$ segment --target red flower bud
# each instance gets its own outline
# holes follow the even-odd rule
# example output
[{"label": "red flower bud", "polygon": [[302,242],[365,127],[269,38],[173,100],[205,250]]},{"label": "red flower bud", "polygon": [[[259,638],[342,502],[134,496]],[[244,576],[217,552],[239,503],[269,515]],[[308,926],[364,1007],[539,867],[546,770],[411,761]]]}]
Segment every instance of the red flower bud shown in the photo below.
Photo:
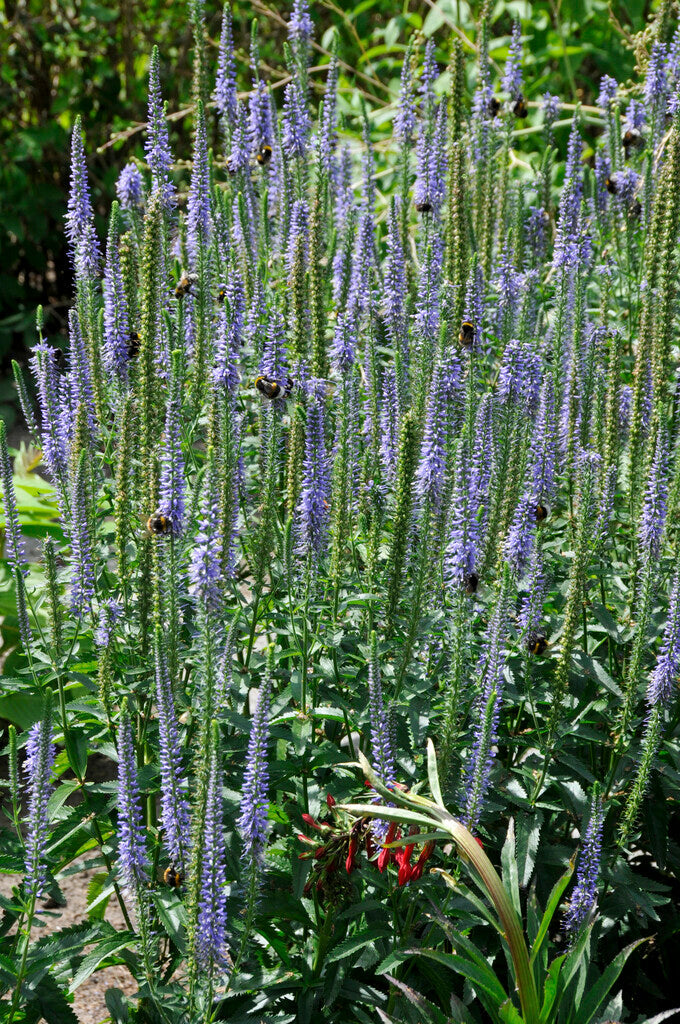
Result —
[{"label": "red flower bud", "polygon": [[347,873],[350,874],[357,866],[355,859],[355,855],[357,851],[358,845],[357,841],[353,836],[349,843],[349,851],[345,863],[345,868]]},{"label": "red flower bud", "polygon": [[320,826],[311,815],[307,813],[303,813],[302,818],[309,826],[314,828],[320,831]]},{"label": "red flower bud", "polygon": [[[382,873],[387,865],[393,857],[393,851],[383,846],[377,862],[378,869]],[[387,834],[385,838],[385,843],[390,843],[397,838],[397,822],[391,822],[389,826]]]},{"label": "red flower bud", "polygon": [[413,869],[407,860],[403,860],[399,869],[398,876],[398,885],[402,886],[406,884],[410,881],[413,871]]},{"label": "red flower bud", "polygon": [[326,798],[327,807],[330,809],[334,806],[335,806],[336,802],[335,798],[329,793]]}]

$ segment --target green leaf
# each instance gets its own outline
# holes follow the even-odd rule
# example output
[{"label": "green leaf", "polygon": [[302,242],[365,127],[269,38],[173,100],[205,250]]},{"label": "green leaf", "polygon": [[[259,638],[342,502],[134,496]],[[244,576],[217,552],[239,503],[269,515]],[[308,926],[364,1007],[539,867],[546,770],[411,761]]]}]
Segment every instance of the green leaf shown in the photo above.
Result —
[{"label": "green leaf", "polygon": [[137,943],[136,936],[131,932],[118,932],[114,935],[100,941],[94,950],[85,957],[74,977],[69,989],[70,994],[75,992],[79,986],[93,974],[104,961],[127,949],[134,949]]},{"label": "green leaf", "polygon": [[375,939],[387,937],[391,934],[391,929],[386,926],[376,926],[357,933],[347,938],[343,941],[328,954],[324,960],[328,963],[332,963],[345,958],[356,952],[375,940]]},{"label": "green leaf", "polygon": [[428,779],[431,793],[433,798],[438,805],[444,806],[439,779],[436,755],[435,749],[432,740],[428,737],[427,744],[427,757]]},{"label": "green leaf", "polygon": [[161,921],[166,932],[180,952],[184,952],[186,948],[186,930],[187,922],[184,904],[177,894],[171,891],[158,893],[154,893],[153,899]]},{"label": "green leaf", "polygon": [[30,1001],[36,1003],[40,1007],[41,1015],[48,1024],[79,1024],[78,1019],[71,1006],[67,1001],[65,995],[51,976],[47,973],[35,990],[34,998]]},{"label": "green leaf", "polygon": [[516,853],[520,887],[525,888],[529,884],[534,868],[540,840],[540,834],[543,821],[543,813],[539,810],[531,814],[519,814],[517,828]]},{"label": "green leaf", "polygon": [[540,1013],[540,1024],[549,1024],[553,1014],[552,1012],[556,1002],[557,997],[562,988],[561,980],[561,973],[563,964],[566,958],[566,953],[553,960],[548,970],[544,986],[544,995],[543,1002]]},{"label": "green leaf", "polygon": [[515,853],[515,836],[514,819],[510,818],[506,837],[501,854],[502,878],[505,887],[509,894],[516,913],[521,918],[521,908],[517,865]]},{"label": "green leaf", "polygon": [[505,1024],[524,1024],[524,1019],[510,999],[508,998],[499,1008],[499,1016],[501,1021],[505,1022]]},{"label": "green leaf", "polygon": [[570,880],[574,870],[574,862],[571,861],[568,869],[555,884],[552,889],[546,906],[536,938],[531,949],[530,961],[532,966],[537,955],[546,936],[554,914],[560,903],[563,894]]},{"label": "green leaf", "polygon": [[589,1024],[619,976],[628,958],[647,939],[643,938],[630,944],[616,956],[612,962],[605,970],[596,983],[588,987],[587,994],[578,1007],[575,1024]]},{"label": "green leaf", "polygon": [[109,877],[108,873],[96,873],[91,880],[87,888],[87,915],[89,920],[103,920],[111,895],[114,891],[114,887],[113,883],[106,886]]}]

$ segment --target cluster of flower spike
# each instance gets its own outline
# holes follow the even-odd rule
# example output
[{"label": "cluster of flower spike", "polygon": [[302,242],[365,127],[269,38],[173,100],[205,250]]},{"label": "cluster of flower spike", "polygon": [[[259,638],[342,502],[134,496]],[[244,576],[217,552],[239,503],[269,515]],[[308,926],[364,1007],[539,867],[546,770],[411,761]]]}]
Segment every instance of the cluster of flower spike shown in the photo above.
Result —
[{"label": "cluster of flower spike", "polygon": [[[549,753],[572,692],[569,677],[586,606],[590,570],[612,543],[618,508],[629,517],[630,564],[637,568],[636,631],[622,689],[619,736],[638,726],[644,705],[643,664],[679,489],[680,437],[670,398],[680,167],[680,34],[653,42],[646,79],[632,96],[609,80],[602,83],[602,133],[592,170],[584,167],[579,111],[568,126],[564,183],[555,203],[552,169],[558,150],[559,102],[548,94],[535,106],[521,70],[522,34],[516,25],[500,87],[495,88],[483,25],[474,95],[467,97],[463,49],[455,43],[445,77],[434,38],[405,52],[392,144],[374,150],[372,117],[366,111],[351,143],[339,132],[340,62],[331,56],[317,109],[310,84],[313,23],[305,0],[295,0],[286,50],[289,78],[280,112],[266,84],[254,35],[248,69],[236,66],[230,10],[225,7],[213,99],[219,122],[213,134],[205,66],[197,69],[191,173],[180,186],[162,95],[160,54],[150,57],[146,161],[131,161],[119,176],[104,255],[97,237],[80,118],[74,126],[66,231],[76,280],[67,359],[41,336],[31,358],[39,415],[20,376],[21,404],[57,494],[69,593],[51,572],[52,630],[98,647],[109,705],[127,708],[117,721],[121,869],[126,886],[140,888],[148,868],[134,742],[150,725],[126,673],[112,674],[111,662],[124,655],[156,682],[163,855],[187,869],[195,955],[205,972],[225,963],[222,765],[216,744],[202,747],[230,700],[235,618],[245,610],[252,619],[245,666],[279,605],[278,581],[285,580],[292,609],[326,601],[335,630],[346,595],[363,595],[370,662],[359,726],[370,735],[373,763],[386,785],[401,771],[396,735],[406,678],[430,656],[432,639],[419,636],[422,622],[435,623],[446,669],[431,714],[436,729],[439,695],[448,709],[441,761],[456,768],[456,799],[467,824],[476,828],[494,789],[512,654],[553,657],[546,736]],[[278,686],[269,666],[252,722],[238,822],[253,877],[266,858],[270,702]],[[377,864],[397,863],[400,883],[419,877],[426,852],[412,865],[412,842],[380,853],[368,827],[313,824],[323,837],[313,856],[316,885],[355,867],[361,846]],[[4,432],[0,432],[0,465],[23,645],[31,653],[30,600]],[[658,666],[646,691],[651,708],[665,709],[680,645],[677,581]],[[527,116],[541,133],[543,156],[533,169],[508,155]],[[543,634],[548,579],[564,597],[554,651]],[[568,518],[570,556],[557,558],[553,510]],[[377,188],[381,159],[394,185],[385,210]],[[339,653],[323,614],[313,643]],[[303,655],[300,713],[308,709],[309,649]],[[191,708],[191,730],[180,727],[179,703]],[[44,848],[42,825],[34,830],[37,862]],[[481,645],[473,623],[483,614],[487,624]],[[36,814],[45,814],[43,790],[35,795]],[[196,2],[195,30],[200,33],[203,6]],[[591,899],[595,854],[585,884]],[[615,304],[626,293],[625,318]],[[628,288],[640,284],[637,306]]]}]

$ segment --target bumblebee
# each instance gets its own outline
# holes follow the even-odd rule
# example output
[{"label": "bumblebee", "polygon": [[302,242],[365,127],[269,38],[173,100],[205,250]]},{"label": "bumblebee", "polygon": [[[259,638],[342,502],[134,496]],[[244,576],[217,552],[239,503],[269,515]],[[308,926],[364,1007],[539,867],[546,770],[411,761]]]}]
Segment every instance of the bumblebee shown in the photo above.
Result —
[{"label": "bumblebee", "polygon": [[488,115],[493,118],[497,117],[499,113],[501,108],[501,104],[497,97],[493,96],[489,100],[487,106]]},{"label": "bumblebee", "polygon": [[218,290],[217,299],[218,303],[223,303],[227,294],[227,288],[223,286]]},{"label": "bumblebee", "polygon": [[165,869],[163,875],[163,880],[165,884],[173,888],[179,888],[183,881],[183,876],[181,872],[177,870],[169,864]]},{"label": "bumblebee", "polygon": [[546,519],[548,515],[548,510],[546,506],[542,504],[536,504],[534,512],[537,523],[541,523]]},{"label": "bumblebee", "polygon": [[55,346],[53,350],[54,354],[54,361],[57,368],[62,369],[65,365],[66,361],[66,357],[65,353],[63,349]]},{"label": "bumblebee", "polygon": [[263,166],[270,162],[272,155],[272,147],[268,144],[264,143],[260,146],[256,156],[257,163]]},{"label": "bumblebee", "polygon": [[285,383],[279,382],[265,375],[262,375],[257,377],[254,383],[256,388],[267,398],[271,400],[279,398],[287,398],[291,393],[293,386],[293,382],[291,378],[287,378]]},{"label": "bumblebee", "polygon": [[544,654],[549,645],[546,637],[541,634],[532,634],[527,641],[527,649],[531,655],[540,656]]},{"label": "bumblebee", "polygon": [[479,581],[479,577],[477,573],[472,572],[465,575],[464,580],[465,592],[469,595],[474,595],[477,591]]},{"label": "bumblebee", "polygon": [[521,93],[517,98],[512,109],[514,116],[518,119],[525,119],[528,115],[528,109],[526,101],[523,95]]},{"label": "bumblebee", "polygon": [[459,343],[465,348],[472,348],[475,338],[475,325],[470,321],[463,321],[459,333]]},{"label": "bumblebee", "polygon": [[607,190],[611,195],[616,195],[619,191],[617,182],[613,179],[611,177],[607,176],[604,183]]},{"label": "bumblebee", "polygon": [[127,352],[129,360],[130,359],[134,358],[139,354],[140,350],[141,339],[139,333],[136,331],[131,331],[129,335],[129,340]]},{"label": "bumblebee", "polygon": [[635,199],[631,205],[629,209],[630,217],[635,220],[640,219],[642,212],[642,204],[639,199]]},{"label": "bumblebee", "polygon": [[154,515],[150,516],[147,522],[147,528],[150,534],[159,536],[164,535],[169,535],[172,531],[172,521],[171,517],[156,512]]},{"label": "bumblebee", "polygon": [[180,298],[186,295],[191,289],[197,279],[196,275],[190,274],[183,272],[175,289],[175,297]]},{"label": "bumblebee", "polygon": [[425,200],[420,202],[416,202],[414,205],[417,212],[424,213],[428,213],[432,212],[432,205],[429,200]]},{"label": "bumblebee", "polygon": [[623,134],[622,143],[625,154],[625,158],[629,159],[631,149],[639,149],[643,147],[644,141],[640,132],[635,129],[629,129]]}]

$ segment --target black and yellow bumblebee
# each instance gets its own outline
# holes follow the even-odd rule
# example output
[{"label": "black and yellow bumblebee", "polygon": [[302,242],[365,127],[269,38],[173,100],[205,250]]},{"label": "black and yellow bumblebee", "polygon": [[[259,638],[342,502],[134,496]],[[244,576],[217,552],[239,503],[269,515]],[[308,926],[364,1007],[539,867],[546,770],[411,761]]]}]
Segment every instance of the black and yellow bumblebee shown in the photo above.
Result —
[{"label": "black and yellow bumblebee", "polygon": [[165,884],[173,888],[179,888],[183,881],[183,877],[182,873],[169,864],[165,869],[163,875],[163,880]]},{"label": "black and yellow bumblebee", "polygon": [[529,636],[527,640],[527,649],[530,654],[535,656],[539,656],[543,655],[549,646],[547,638],[541,634],[536,633]]},{"label": "black and yellow bumblebee", "polygon": [[499,113],[501,108],[501,104],[498,98],[493,95],[488,101],[487,107],[488,115],[491,117],[497,117]]},{"label": "black and yellow bumblebee", "polygon": [[617,182],[611,177],[607,176],[604,183],[607,190],[610,194],[615,195],[617,194],[619,190]]},{"label": "black and yellow bumblebee", "polygon": [[294,383],[289,376],[285,382],[280,382],[265,375],[260,375],[255,380],[254,385],[265,397],[271,400],[281,398],[287,398],[291,393]]},{"label": "black and yellow bumblebee", "polygon": [[136,331],[130,331],[129,336],[129,340],[127,352],[129,359],[135,358],[140,352],[141,339],[139,333]]},{"label": "black and yellow bumblebee", "polygon": [[423,200],[424,201],[415,202],[415,208],[417,212],[424,213],[428,213],[432,212],[432,206],[431,202],[427,199]]},{"label": "black and yellow bumblebee", "polygon": [[630,151],[634,149],[638,149],[642,148],[644,144],[644,140],[641,133],[635,129],[630,128],[623,134],[622,143],[626,159],[628,159],[630,155]]},{"label": "black and yellow bumblebee", "polygon": [[150,534],[159,536],[172,534],[172,518],[161,513],[155,513],[147,519],[147,528]]},{"label": "black and yellow bumblebee", "polygon": [[227,295],[227,290],[225,286],[222,286],[218,291],[217,298],[218,302],[223,303]]},{"label": "black and yellow bumblebee", "polygon": [[53,349],[54,355],[54,362],[57,368],[61,369],[65,366],[66,360],[66,356],[65,351],[61,348],[57,346]]},{"label": "black and yellow bumblebee", "polygon": [[640,218],[642,214],[642,202],[638,199],[634,199],[629,208],[629,214],[632,219],[636,220]]},{"label": "black and yellow bumblebee", "polygon": [[183,271],[174,293],[176,298],[180,298],[189,293],[193,285],[197,281],[197,276]]},{"label": "black and yellow bumblebee", "polygon": [[468,595],[472,595],[477,592],[479,581],[479,577],[477,573],[473,572],[465,574],[464,581],[465,591]]},{"label": "black and yellow bumblebee", "polygon": [[257,163],[263,166],[269,163],[272,157],[273,150],[271,145],[264,143],[260,145],[260,146],[256,155],[256,159]]},{"label": "black and yellow bumblebee", "polygon": [[534,512],[536,521],[539,523],[543,522],[548,516],[548,510],[546,506],[540,503],[535,506]]},{"label": "black and yellow bumblebee", "polygon": [[465,348],[470,348],[473,346],[475,339],[475,326],[473,322],[465,320],[461,323],[461,327],[459,333],[459,343]]},{"label": "black and yellow bumblebee", "polygon": [[520,93],[517,97],[513,106],[512,111],[514,115],[517,119],[525,119],[528,115],[528,109],[526,101],[523,95]]}]

